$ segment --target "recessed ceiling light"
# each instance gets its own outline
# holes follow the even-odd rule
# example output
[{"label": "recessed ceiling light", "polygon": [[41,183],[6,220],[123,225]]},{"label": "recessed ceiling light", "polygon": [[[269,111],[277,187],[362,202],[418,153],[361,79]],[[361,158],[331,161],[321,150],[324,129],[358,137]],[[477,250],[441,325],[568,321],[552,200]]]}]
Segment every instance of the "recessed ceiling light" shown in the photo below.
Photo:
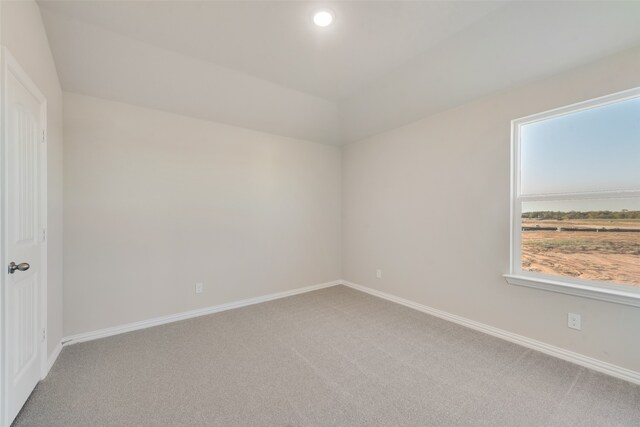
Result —
[{"label": "recessed ceiling light", "polygon": [[328,9],[322,9],[315,12],[313,17],[313,21],[317,26],[321,27],[325,27],[329,26],[332,22],[334,18],[334,14],[332,10]]}]

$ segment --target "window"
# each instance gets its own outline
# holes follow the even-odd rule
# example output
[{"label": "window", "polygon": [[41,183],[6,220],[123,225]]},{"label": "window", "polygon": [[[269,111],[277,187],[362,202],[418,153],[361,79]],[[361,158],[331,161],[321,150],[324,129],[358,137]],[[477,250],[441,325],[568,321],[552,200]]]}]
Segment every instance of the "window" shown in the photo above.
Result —
[{"label": "window", "polygon": [[640,88],[512,121],[512,189],[511,272],[505,276],[509,283],[640,306]]}]

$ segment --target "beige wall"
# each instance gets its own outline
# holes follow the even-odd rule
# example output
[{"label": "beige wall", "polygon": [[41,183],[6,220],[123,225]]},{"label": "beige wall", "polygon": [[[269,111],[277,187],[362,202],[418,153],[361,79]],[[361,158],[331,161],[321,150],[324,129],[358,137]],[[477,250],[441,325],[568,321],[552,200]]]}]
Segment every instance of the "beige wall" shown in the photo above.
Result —
[{"label": "beige wall", "polygon": [[41,17],[39,8],[34,1],[7,2],[3,1],[1,5],[1,43],[7,48],[45,96],[47,100],[48,162],[48,270],[48,353],[51,354],[59,344],[63,335],[62,320],[63,287],[62,212],[63,201],[62,192],[63,139],[62,128],[62,93],[55,66]]},{"label": "beige wall", "polygon": [[[500,275],[508,271],[509,250],[510,124],[512,119],[630,88],[640,86],[640,50],[634,50],[553,78],[489,97],[347,146],[343,158],[343,275],[344,279],[634,370],[640,371],[640,309],[539,290],[508,285]],[[567,312],[581,313],[583,331],[567,329]],[[375,279],[376,268],[383,269],[383,279]]]},{"label": "beige wall", "polygon": [[[340,277],[341,173],[341,150],[335,147],[292,139],[65,92],[65,301],[64,332],[69,335],[335,280]],[[195,282],[204,282],[204,293],[195,295]]]}]

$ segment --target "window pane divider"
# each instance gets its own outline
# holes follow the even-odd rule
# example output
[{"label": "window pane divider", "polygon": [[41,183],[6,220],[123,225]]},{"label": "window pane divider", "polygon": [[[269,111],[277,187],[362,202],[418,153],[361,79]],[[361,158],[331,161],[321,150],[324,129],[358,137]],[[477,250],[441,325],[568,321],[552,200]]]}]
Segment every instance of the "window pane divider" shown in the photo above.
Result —
[{"label": "window pane divider", "polygon": [[640,197],[640,190],[618,190],[614,191],[592,192],[570,193],[538,194],[534,195],[517,195],[517,200],[525,202],[528,201],[543,201],[566,200],[577,200],[600,199],[629,198]]}]

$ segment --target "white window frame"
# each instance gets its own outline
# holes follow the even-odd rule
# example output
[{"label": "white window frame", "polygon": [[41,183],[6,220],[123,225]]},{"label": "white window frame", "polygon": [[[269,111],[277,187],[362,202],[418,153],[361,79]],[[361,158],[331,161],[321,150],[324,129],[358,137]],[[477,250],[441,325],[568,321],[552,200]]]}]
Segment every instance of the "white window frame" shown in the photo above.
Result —
[{"label": "white window frame", "polygon": [[522,202],[533,201],[576,200],[616,198],[640,198],[640,190],[601,191],[597,192],[541,194],[523,196],[521,192],[520,149],[520,129],[524,125],[635,98],[640,98],[640,87],[594,99],[513,120],[511,124],[511,221],[510,272],[504,276],[509,284],[529,287],[640,307],[640,287],[593,280],[588,280],[556,275],[551,275],[523,270],[521,263],[522,258],[521,247],[521,210]]}]

